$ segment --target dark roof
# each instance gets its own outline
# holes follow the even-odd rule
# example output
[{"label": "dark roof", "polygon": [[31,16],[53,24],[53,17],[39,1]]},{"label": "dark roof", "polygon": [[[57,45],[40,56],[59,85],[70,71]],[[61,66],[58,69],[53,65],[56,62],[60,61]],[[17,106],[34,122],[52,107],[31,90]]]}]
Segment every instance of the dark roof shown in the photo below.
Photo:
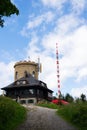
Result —
[{"label": "dark roof", "polygon": [[35,79],[31,74],[27,74],[27,76],[25,77],[23,77],[19,79],[5,87],[4,87],[0,89],[5,90],[13,88],[27,87],[33,86],[36,86],[41,87],[50,91],[53,92],[52,90],[48,89],[46,83],[45,83],[42,81]]}]

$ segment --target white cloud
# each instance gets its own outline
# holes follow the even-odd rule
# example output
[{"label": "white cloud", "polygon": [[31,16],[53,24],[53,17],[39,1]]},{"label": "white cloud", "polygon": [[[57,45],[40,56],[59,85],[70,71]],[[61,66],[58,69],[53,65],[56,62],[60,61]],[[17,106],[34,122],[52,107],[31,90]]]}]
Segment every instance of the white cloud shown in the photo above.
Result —
[{"label": "white cloud", "polygon": [[38,17],[40,18],[37,18],[33,21],[29,21],[27,25],[28,30],[30,28],[34,28],[38,26],[42,23],[43,20],[42,17]]},{"label": "white cloud", "polygon": [[29,22],[27,24],[27,28],[29,29],[34,28],[40,26],[43,22],[47,23],[52,21],[54,17],[54,14],[50,11],[48,12],[47,12],[43,14],[42,14],[39,16],[32,18],[34,19],[30,21],[29,19]]},{"label": "white cloud", "polygon": [[77,0],[71,0],[72,7],[72,11],[77,14],[78,14],[82,13],[85,8],[87,3],[86,4],[86,0],[81,0],[75,1]]},{"label": "white cloud", "polygon": [[[6,86],[12,82],[13,82],[14,71],[13,66],[14,66],[14,62],[10,62],[9,64],[5,64],[4,62],[0,62],[0,69],[1,67],[0,72],[0,76],[1,74],[0,79],[1,82],[0,83],[0,88],[1,88]],[[0,95],[2,91],[0,89]]]},{"label": "white cloud", "polygon": [[[72,8],[70,8],[71,12],[72,12],[78,15],[79,14],[83,12],[86,7],[87,3],[86,0],[69,0],[71,1],[65,0],[41,0],[44,5],[48,7],[56,8],[58,10],[62,10],[62,8],[64,5],[64,4],[68,2],[70,5],[68,5]],[[69,8],[69,7],[68,6],[68,8]],[[66,10],[67,10],[67,9],[66,8]]]},{"label": "white cloud", "polygon": [[61,53],[65,53],[63,51],[66,51],[65,54],[67,52],[67,48],[69,52],[72,47],[73,47],[72,44],[74,44],[75,41],[74,41],[72,37],[73,37],[73,33],[82,25],[84,25],[85,21],[82,19],[75,17],[75,15],[73,14],[68,14],[70,15],[65,15],[57,19],[56,20],[54,30],[53,28],[52,32],[48,32],[50,33],[44,35],[42,40],[42,44],[44,47],[45,48],[51,49],[53,50],[55,49],[55,45],[53,44],[56,44],[57,41],[60,45],[58,46],[60,46],[59,49]]},{"label": "white cloud", "polygon": [[[44,30],[47,28],[45,27],[48,23],[52,22],[55,16],[55,14],[53,12],[49,11],[47,12],[37,16],[32,15],[29,17],[29,21],[28,21],[26,26],[24,27],[23,28],[20,33],[24,36],[28,37],[30,34],[35,33],[35,30],[29,34],[30,28],[32,30],[37,28],[40,27],[42,28],[39,30]],[[30,21],[30,19],[31,19],[31,20]]]},{"label": "white cloud", "polygon": [[82,95],[80,94],[85,94],[87,98],[87,86],[84,86],[80,87],[72,88],[71,93],[74,97],[80,97]]},{"label": "white cloud", "polygon": [[68,0],[41,0],[44,5],[50,7],[59,7],[57,8],[61,9],[62,5],[63,4]]},{"label": "white cloud", "polygon": [[82,25],[82,23],[83,25],[85,21],[83,20],[85,19],[79,19],[81,18],[77,17],[72,13],[71,14],[67,14],[60,17],[61,18],[57,20],[55,30],[57,33],[60,33],[58,34],[63,36],[64,35],[68,35],[68,34],[73,32],[74,30],[75,32],[75,29]]},{"label": "white cloud", "polygon": [[[81,80],[82,76],[83,78],[82,74],[79,74],[80,71],[81,73],[81,69],[83,70],[85,66],[86,69],[87,63],[87,58],[86,60],[87,50],[86,52],[87,48],[87,46],[86,42],[87,44],[87,39],[86,35],[87,31],[87,26],[81,26],[83,27],[79,27],[79,29],[75,30],[75,32],[70,35],[66,37],[65,41],[66,42],[64,43],[68,43],[68,47],[67,49],[67,44],[66,45],[65,50],[63,49],[65,52],[64,51],[64,56],[61,60],[62,64],[61,62],[62,65],[62,67],[64,62],[64,66],[67,67],[68,71],[70,68],[70,71],[74,72],[74,74],[78,80],[79,76]],[[67,39],[68,37],[68,40],[66,40]]]}]

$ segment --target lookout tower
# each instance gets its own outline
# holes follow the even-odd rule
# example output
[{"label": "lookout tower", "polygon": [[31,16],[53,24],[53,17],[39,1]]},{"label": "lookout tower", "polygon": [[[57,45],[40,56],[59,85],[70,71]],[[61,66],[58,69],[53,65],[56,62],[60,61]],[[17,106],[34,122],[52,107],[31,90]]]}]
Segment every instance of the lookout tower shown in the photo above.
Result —
[{"label": "lookout tower", "polygon": [[52,99],[52,95],[53,91],[49,89],[48,90],[47,84],[40,80],[38,80],[39,74],[40,71],[41,73],[41,65],[39,60],[38,58],[38,63],[30,61],[20,61],[15,63],[14,68],[15,72],[14,73],[14,82],[3,88],[1,89],[4,90],[6,94],[4,94],[8,97],[12,98],[12,99],[17,101],[22,104],[28,104],[32,103],[34,104],[39,102],[40,101],[44,100],[51,101]]},{"label": "lookout tower", "polygon": [[16,62],[15,66],[14,64],[14,70],[15,68],[14,72],[15,70],[14,75],[14,79],[15,81],[23,77],[27,76],[27,73],[29,73],[34,77],[36,77],[34,78],[38,80],[39,71],[40,73],[41,71],[41,64],[39,62],[37,63],[30,61],[19,61],[21,62]]}]

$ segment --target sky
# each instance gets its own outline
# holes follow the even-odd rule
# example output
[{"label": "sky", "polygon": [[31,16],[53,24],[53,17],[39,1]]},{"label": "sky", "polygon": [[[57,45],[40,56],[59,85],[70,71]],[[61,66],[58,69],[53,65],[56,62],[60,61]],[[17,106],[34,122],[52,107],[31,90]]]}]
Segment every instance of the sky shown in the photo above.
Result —
[{"label": "sky", "polygon": [[[82,93],[86,95],[87,97],[87,0],[25,0],[27,1],[21,0],[11,0],[17,7],[19,9],[20,13],[18,16],[14,15],[10,17],[4,17],[5,21],[4,27],[0,29],[0,88],[4,87],[8,85],[14,81],[14,64],[19,61],[29,60],[29,56],[31,61],[33,61],[37,62],[39,57],[42,64],[42,73],[39,74],[39,80],[41,80],[47,83],[48,88],[54,91],[54,96],[58,92],[57,83],[57,79],[56,50],[56,43],[58,43],[59,60],[60,76],[60,86],[61,93],[65,95],[68,93],[74,97],[79,97]],[[0,93],[2,93],[1,89]]]}]

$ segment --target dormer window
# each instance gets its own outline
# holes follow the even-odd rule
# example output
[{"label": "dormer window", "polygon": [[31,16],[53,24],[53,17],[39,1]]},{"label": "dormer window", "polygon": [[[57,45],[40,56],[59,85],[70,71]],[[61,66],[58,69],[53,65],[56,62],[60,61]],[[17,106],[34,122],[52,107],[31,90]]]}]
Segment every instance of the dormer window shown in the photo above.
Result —
[{"label": "dormer window", "polygon": [[26,81],[22,81],[23,84],[26,84]]},{"label": "dormer window", "polygon": [[21,83],[18,81],[15,83],[18,85]]},{"label": "dormer window", "polygon": [[17,81],[16,83],[17,85],[21,85],[24,84],[22,85],[26,84],[26,81],[25,80],[20,80],[22,81]]},{"label": "dormer window", "polygon": [[42,81],[41,85],[44,87],[45,85]]},{"label": "dormer window", "polygon": [[40,85],[46,88],[47,88],[47,87],[46,83],[42,82],[43,81],[40,81]]}]

